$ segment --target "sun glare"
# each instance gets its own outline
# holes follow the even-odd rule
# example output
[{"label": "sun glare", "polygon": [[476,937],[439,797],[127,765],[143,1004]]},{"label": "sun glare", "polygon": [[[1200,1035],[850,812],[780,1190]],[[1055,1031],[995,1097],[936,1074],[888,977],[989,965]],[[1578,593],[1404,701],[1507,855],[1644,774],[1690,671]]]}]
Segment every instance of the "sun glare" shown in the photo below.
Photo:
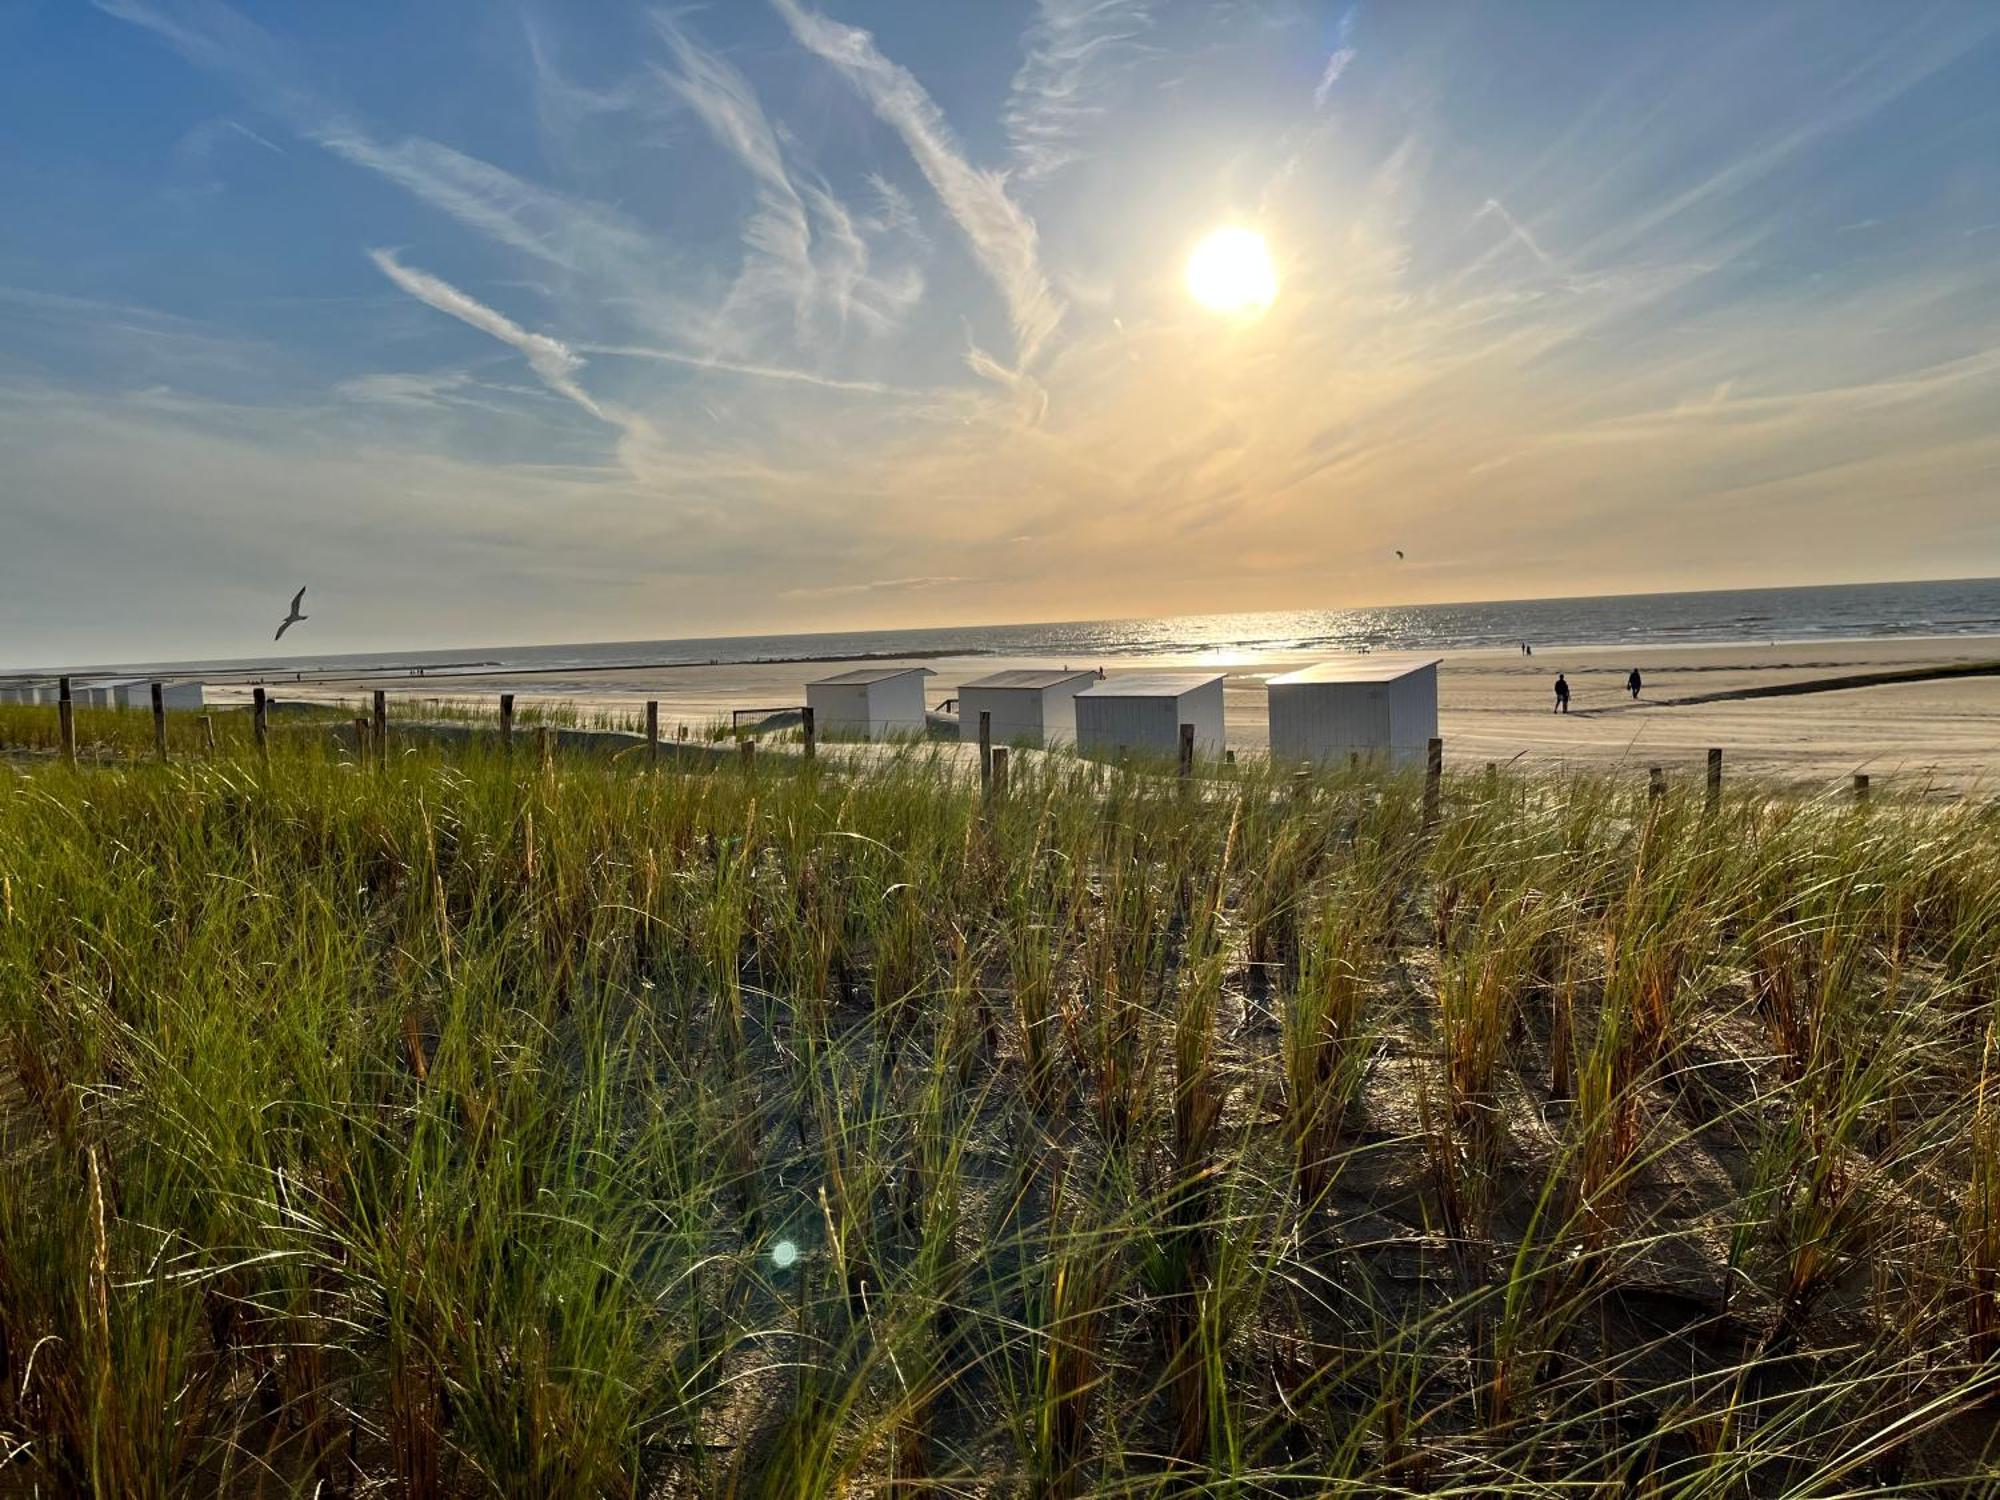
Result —
[{"label": "sun glare", "polygon": [[1212,311],[1231,315],[1255,317],[1270,307],[1278,292],[1277,277],[1263,236],[1241,226],[1227,226],[1214,230],[1195,247],[1188,260],[1185,275],[1187,288],[1196,301]]}]

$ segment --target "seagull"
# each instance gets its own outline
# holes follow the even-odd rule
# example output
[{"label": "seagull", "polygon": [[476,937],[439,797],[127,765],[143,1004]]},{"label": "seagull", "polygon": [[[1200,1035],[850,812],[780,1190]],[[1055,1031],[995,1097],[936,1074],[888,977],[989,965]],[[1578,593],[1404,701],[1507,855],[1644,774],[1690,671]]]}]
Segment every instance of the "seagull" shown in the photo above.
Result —
[{"label": "seagull", "polygon": [[301,613],[300,606],[306,589],[303,585],[292,599],[288,616],[280,623],[273,641],[280,640],[290,626],[309,617]]},{"label": "seagull", "polygon": [[1395,549],[1395,554],[1399,560],[1404,560],[1405,555],[1402,549]]}]

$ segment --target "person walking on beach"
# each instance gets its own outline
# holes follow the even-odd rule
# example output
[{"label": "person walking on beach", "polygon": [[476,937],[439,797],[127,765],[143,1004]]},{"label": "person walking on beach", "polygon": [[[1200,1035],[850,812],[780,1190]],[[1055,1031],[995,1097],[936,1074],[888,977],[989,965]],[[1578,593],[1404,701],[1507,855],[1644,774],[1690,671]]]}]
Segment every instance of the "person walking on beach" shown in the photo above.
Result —
[{"label": "person walking on beach", "polygon": [[1639,697],[1642,686],[1642,678],[1639,670],[1635,666],[1629,674],[1626,685],[1631,698],[1636,702]]},{"label": "person walking on beach", "polygon": [[1569,711],[1570,689],[1565,677],[1560,671],[1554,685],[1555,701],[1555,712],[1565,714]]}]

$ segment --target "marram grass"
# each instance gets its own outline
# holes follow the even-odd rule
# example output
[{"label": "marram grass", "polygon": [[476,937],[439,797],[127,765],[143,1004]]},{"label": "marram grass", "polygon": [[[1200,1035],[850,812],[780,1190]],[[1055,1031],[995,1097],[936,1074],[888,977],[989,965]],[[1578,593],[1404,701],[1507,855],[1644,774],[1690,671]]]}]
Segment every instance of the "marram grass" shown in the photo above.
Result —
[{"label": "marram grass", "polygon": [[1342,773],[1301,784],[1250,769],[1196,784],[1022,757],[994,804],[921,747],[847,766],[770,755],[693,774],[474,750],[401,752],[376,773],[316,734],[276,735],[267,766],[231,714],[218,753],[178,739],[171,767],[144,764],[149,722],[91,730],[124,755],[69,770],[38,750],[0,769],[0,1492],[48,1495],[762,1496],[2000,1495],[2000,824],[1987,808],[1814,800],[1743,786],[1709,812],[1697,787],[1651,802],[1635,778],[1452,780],[1429,830],[1419,781]]}]

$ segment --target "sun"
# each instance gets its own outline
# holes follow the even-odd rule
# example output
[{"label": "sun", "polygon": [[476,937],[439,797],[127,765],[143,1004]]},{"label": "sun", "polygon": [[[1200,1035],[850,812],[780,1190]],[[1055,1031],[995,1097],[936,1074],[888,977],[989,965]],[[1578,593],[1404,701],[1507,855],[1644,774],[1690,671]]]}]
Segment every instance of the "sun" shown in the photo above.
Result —
[{"label": "sun", "polygon": [[1252,318],[1265,312],[1277,297],[1278,281],[1266,243],[1258,232],[1233,224],[1216,229],[1199,242],[1188,259],[1185,274],[1186,287],[1196,301],[1214,312]]}]

